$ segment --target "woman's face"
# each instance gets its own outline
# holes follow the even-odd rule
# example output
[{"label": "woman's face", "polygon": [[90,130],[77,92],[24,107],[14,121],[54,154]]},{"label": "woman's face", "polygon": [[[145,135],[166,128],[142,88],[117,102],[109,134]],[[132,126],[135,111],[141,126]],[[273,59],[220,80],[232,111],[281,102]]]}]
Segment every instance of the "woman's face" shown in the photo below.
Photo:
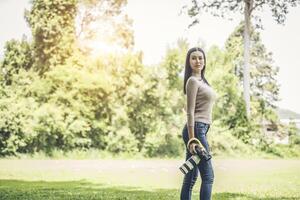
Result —
[{"label": "woman's face", "polygon": [[205,63],[204,62],[204,56],[202,52],[200,51],[195,51],[190,54],[190,60],[189,58],[191,68],[192,68],[193,73],[200,73],[204,67]]}]

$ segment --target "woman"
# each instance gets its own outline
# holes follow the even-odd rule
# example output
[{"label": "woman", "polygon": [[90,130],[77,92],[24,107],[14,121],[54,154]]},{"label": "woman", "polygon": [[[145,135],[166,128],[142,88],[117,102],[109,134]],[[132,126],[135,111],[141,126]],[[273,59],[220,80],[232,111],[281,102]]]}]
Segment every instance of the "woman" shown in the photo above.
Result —
[{"label": "woman", "polygon": [[[196,143],[190,142],[199,140],[208,153],[210,151],[206,136],[212,121],[212,110],[213,104],[216,98],[216,94],[207,81],[205,77],[206,59],[204,51],[200,48],[194,47],[189,50],[186,57],[184,84],[184,92],[187,96],[187,122],[183,128],[182,135],[186,146],[186,160],[195,153],[195,149]],[[207,161],[201,160],[197,167],[185,175],[181,191],[181,200],[191,200],[192,189],[197,179],[199,170],[202,181],[200,191],[200,200],[211,200],[212,186],[214,178],[214,174],[211,160]]]}]

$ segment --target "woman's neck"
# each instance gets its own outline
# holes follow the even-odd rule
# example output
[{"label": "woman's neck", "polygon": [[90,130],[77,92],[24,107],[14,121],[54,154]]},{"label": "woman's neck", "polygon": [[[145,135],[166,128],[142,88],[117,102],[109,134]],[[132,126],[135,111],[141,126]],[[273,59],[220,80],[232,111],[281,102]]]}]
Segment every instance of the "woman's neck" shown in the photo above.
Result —
[{"label": "woman's neck", "polygon": [[199,79],[202,79],[201,73],[194,73],[193,71],[192,76],[193,76]]}]

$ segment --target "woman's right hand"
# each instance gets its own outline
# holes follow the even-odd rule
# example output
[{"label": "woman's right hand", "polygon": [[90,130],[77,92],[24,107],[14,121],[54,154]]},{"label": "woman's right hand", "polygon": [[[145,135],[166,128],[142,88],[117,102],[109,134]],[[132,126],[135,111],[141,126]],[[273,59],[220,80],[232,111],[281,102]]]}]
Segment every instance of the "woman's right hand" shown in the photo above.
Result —
[{"label": "woman's right hand", "polygon": [[191,154],[196,154],[196,152],[195,147],[199,144],[195,143],[191,143],[189,146],[189,150]]}]

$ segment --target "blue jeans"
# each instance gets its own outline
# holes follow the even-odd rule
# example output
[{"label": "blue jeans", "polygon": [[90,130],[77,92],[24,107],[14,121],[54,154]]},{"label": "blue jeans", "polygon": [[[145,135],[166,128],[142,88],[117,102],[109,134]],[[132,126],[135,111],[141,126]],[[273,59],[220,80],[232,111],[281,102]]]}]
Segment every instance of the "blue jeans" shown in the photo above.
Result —
[{"label": "blue jeans", "polygon": [[[212,165],[211,160],[207,161],[203,160],[202,159],[198,165],[198,168],[195,167],[192,171],[188,172],[184,177],[183,183],[181,191],[181,200],[191,200],[192,189],[197,179],[198,175],[198,170],[199,170],[202,181],[200,189],[200,200],[209,200],[211,199],[212,187],[214,179],[214,173]],[[194,129],[194,133],[196,138],[198,138],[204,147],[208,152],[210,151],[206,136],[207,133],[210,127],[210,125],[202,122],[195,122]],[[187,125],[186,123],[183,129],[182,134],[182,136],[185,144],[186,146],[189,139]],[[192,155],[186,147],[186,160]]]}]

